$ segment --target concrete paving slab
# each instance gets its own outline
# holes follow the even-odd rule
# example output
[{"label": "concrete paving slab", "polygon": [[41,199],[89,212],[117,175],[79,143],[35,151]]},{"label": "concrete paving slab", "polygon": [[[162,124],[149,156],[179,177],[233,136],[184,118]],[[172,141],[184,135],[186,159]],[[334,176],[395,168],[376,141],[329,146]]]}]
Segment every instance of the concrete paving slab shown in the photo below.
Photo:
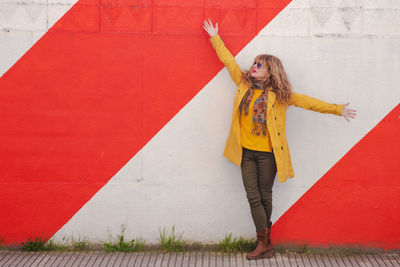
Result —
[{"label": "concrete paving slab", "polygon": [[327,254],[326,255],[322,255],[321,257],[326,267],[338,267],[338,266],[335,260],[331,255]]},{"label": "concrete paving slab", "polygon": [[400,256],[399,254],[395,255],[391,254],[393,255],[387,255],[390,259],[391,257],[391,262],[397,267],[399,267],[400,265]]},{"label": "concrete paving slab", "polygon": [[169,253],[170,257],[169,255],[168,263],[169,265],[167,266],[176,266],[177,257],[177,253]]},{"label": "concrete paving slab", "polygon": [[[56,254],[54,253],[44,253],[44,257],[41,257],[38,261],[33,263],[33,266],[60,266],[60,264],[56,265],[52,264],[53,265],[46,265],[50,262],[49,261],[56,257]],[[40,255],[39,253],[35,255]]]},{"label": "concrete paving slab", "polygon": [[318,266],[315,259],[313,254],[308,253],[306,254],[301,254],[303,260],[306,264],[306,266]]},{"label": "concrete paving slab", "polygon": [[346,256],[349,261],[350,262],[352,266],[357,267],[360,265],[357,263],[357,261],[354,256],[348,255]]},{"label": "concrete paving slab", "polygon": [[216,267],[216,253],[214,252],[209,252],[208,258],[208,262],[205,265],[205,266]]},{"label": "concrete paving slab", "polygon": [[80,252],[73,254],[70,256],[71,260],[69,264],[70,264],[71,267],[76,267],[78,263],[82,260],[82,257]]},{"label": "concrete paving slab", "polygon": [[144,253],[143,255],[142,266],[150,266],[152,265],[149,265],[150,263],[151,256],[153,252],[147,252],[149,253]]},{"label": "concrete paving slab", "polygon": [[93,266],[105,267],[108,261],[107,256],[107,254],[105,253],[100,253],[96,259],[96,260],[93,264]]},{"label": "concrete paving slab", "polygon": [[153,266],[158,267],[162,267],[162,262],[163,264],[164,259],[166,259],[165,253],[162,253],[158,255],[156,259],[155,265]]},{"label": "concrete paving slab", "polygon": [[335,254],[315,254],[309,253],[305,254],[295,253],[294,252],[282,254],[276,253],[273,258],[249,261],[245,259],[245,253],[230,254],[226,253],[202,251],[180,252],[164,253],[156,251],[152,251],[131,253],[120,253],[122,252],[109,253],[97,251],[89,252],[46,252],[42,253],[36,252],[4,251],[0,251],[0,266],[65,266],[93,267],[102,266],[129,266],[168,267],[222,267],[226,266],[231,267],[276,267],[280,266],[289,267],[306,267],[310,266],[323,267],[400,267],[400,255],[396,254],[378,254],[374,255],[370,254],[351,255]]},{"label": "concrete paving slab", "polygon": [[383,259],[385,264],[389,267],[393,267],[395,266],[392,262],[391,256],[390,258],[388,255],[383,255],[382,258]]},{"label": "concrete paving slab", "polygon": [[236,263],[235,267],[243,267],[243,257],[242,259],[243,254],[242,253],[238,253],[234,255],[235,259],[235,263]]},{"label": "concrete paving slab", "polygon": [[10,253],[5,255],[0,262],[0,266],[5,266],[3,265],[9,264],[10,260],[12,261],[13,258],[16,257],[16,256],[18,252],[10,252]]},{"label": "concrete paving slab", "polygon": [[91,253],[89,253],[87,254],[88,258],[88,259],[84,266],[93,266],[93,264],[96,260],[100,253],[101,252],[95,251]]},{"label": "concrete paving slab", "polygon": [[139,254],[138,252],[138,256],[137,258],[134,266],[144,266],[143,263],[144,257],[145,257],[144,253],[140,252]]},{"label": "concrete paving slab", "polygon": [[161,256],[163,256],[159,265],[158,266],[160,267],[164,267],[168,266],[169,258],[170,258],[170,254],[168,253],[163,253],[163,255]]},{"label": "concrete paving slab", "polygon": [[295,260],[296,264],[295,266],[302,267],[307,267],[305,266],[300,254],[298,254],[294,253],[293,256]]},{"label": "concrete paving slab", "polygon": [[400,256],[398,253],[397,255],[393,255],[393,259],[394,257],[395,259],[398,265],[399,264],[400,266]]},{"label": "concrete paving slab", "polygon": [[22,253],[18,253],[14,255],[13,256],[9,261],[9,265],[12,266],[17,266],[18,263],[20,263],[18,262],[22,260],[23,256],[23,254]]},{"label": "concrete paving slab", "polygon": [[92,252],[82,252],[81,254],[80,252],[81,260],[75,264],[78,264],[78,266],[86,266],[89,262],[92,257],[95,257],[96,254]]},{"label": "concrete paving slab", "polygon": [[130,262],[132,267],[133,265],[134,267],[134,262],[135,262],[137,257],[137,253],[122,253],[123,257],[120,262],[119,265],[116,265],[114,266],[127,267]]},{"label": "concrete paving slab", "polygon": [[49,258],[47,257],[47,253],[36,253],[35,261],[32,262],[31,266],[44,266],[44,265],[47,261]]},{"label": "concrete paving slab", "polygon": [[285,266],[283,265],[284,263],[284,262],[281,254],[275,253],[274,257],[270,259],[272,259],[274,260],[270,262],[272,263],[273,262],[276,264],[272,266]]},{"label": "concrete paving slab", "polygon": [[0,263],[1,263],[3,258],[7,257],[8,253],[7,251],[0,251]]},{"label": "concrete paving slab", "polygon": [[[23,256],[22,260],[18,263],[19,266],[23,266],[25,265],[28,260],[29,262],[29,260],[32,256],[33,255],[28,256],[24,255],[26,256]],[[32,254],[31,252],[28,254]]]},{"label": "concrete paving slab", "polygon": [[368,262],[370,261],[365,261],[365,257],[360,257],[360,255],[356,255],[354,256],[359,264],[364,267],[364,266],[367,267],[374,267]]},{"label": "concrete paving slab", "polygon": [[364,255],[363,257],[364,261],[368,261],[371,266],[379,266],[379,264],[375,259],[373,256],[374,255]]},{"label": "concrete paving slab", "polygon": [[[54,253],[54,257],[50,257],[46,254],[48,253],[34,252],[24,252],[22,253],[26,255],[24,256],[28,258],[23,264],[19,265],[22,266],[33,266],[34,264],[38,265],[39,264],[44,264],[42,263],[47,262],[54,263],[57,259],[57,257],[60,257],[61,253]],[[40,261],[41,263],[38,262]]]},{"label": "concrete paving slab", "polygon": [[343,255],[336,255],[334,254],[332,255],[336,262],[338,266],[345,267],[352,267],[351,263],[345,258],[344,259]]}]

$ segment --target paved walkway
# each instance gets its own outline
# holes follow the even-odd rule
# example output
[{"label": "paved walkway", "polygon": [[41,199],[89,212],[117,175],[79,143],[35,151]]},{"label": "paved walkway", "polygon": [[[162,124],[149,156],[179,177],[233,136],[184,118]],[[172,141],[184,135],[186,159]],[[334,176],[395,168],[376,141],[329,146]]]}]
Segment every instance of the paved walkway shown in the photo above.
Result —
[{"label": "paved walkway", "polygon": [[215,252],[196,252],[162,253],[154,251],[135,253],[106,253],[101,251],[81,252],[49,252],[45,253],[37,252],[0,251],[0,266],[97,266],[149,266],[189,267],[194,266],[198,267],[225,266],[233,267],[250,266],[258,267],[287,266],[293,267],[300,266],[335,267],[340,266],[361,267],[365,266],[390,267],[400,267],[400,254],[354,255],[349,256],[336,254],[308,254],[289,253],[281,254],[277,253],[273,258],[254,261],[249,261],[244,258],[245,254],[227,254]]}]

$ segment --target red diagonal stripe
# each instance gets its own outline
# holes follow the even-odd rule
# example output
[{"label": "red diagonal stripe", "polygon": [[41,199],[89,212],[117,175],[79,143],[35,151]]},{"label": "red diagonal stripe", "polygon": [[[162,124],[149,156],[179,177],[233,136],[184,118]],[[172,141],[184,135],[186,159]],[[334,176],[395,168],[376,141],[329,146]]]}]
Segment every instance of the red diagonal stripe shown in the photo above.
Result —
[{"label": "red diagonal stripe", "polygon": [[272,237],[276,243],[296,243],[317,246],[329,244],[334,245],[347,245],[391,249],[400,249],[400,233],[399,229],[400,223],[400,188],[398,179],[400,171],[399,159],[400,143],[400,105],[396,106],[391,112],[314,185],[273,225]]}]

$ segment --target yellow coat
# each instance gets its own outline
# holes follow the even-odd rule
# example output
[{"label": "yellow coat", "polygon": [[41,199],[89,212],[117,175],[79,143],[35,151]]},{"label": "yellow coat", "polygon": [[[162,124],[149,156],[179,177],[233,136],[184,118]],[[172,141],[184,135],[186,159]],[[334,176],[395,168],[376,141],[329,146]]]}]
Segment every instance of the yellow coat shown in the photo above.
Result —
[{"label": "yellow coat", "polygon": [[[242,79],[242,71],[229,51],[218,34],[210,38],[210,40],[220,60],[227,68],[233,80],[238,87],[234,100],[233,106],[232,121],[230,132],[227,139],[224,154],[229,160],[239,166],[241,165],[242,157],[241,135],[239,118],[240,118],[239,106],[249,87]],[[268,93],[267,108],[267,127],[270,136],[277,167],[278,178],[279,182],[285,182],[289,176],[291,179],[294,175],[288,144],[286,138],[286,110],[288,106],[279,103],[276,99],[276,94],[270,90]],[[343,105],[332,104],[304,95],[293,92],[289,104],[309,110],[325,113],[335,114],[341,116]]]}]

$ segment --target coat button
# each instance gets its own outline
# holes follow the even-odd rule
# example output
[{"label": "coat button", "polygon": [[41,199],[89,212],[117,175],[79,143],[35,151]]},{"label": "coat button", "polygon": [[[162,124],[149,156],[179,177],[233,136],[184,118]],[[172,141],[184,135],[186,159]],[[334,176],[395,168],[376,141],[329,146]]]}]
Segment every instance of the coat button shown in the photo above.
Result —
[{"label": "coat button", "polygon": [[273,118],[276,120],[276,117]]},{"label": "coat button", "polygon": [[274,107],[274,104],[271,106]]},{"label": "coat button", "polygon": [[280,136],[280,132],[278,132],[278,136]]},{"label": "coat button", "polygon": [[281,146],[281,150],[283,150],[283,146]]}]

